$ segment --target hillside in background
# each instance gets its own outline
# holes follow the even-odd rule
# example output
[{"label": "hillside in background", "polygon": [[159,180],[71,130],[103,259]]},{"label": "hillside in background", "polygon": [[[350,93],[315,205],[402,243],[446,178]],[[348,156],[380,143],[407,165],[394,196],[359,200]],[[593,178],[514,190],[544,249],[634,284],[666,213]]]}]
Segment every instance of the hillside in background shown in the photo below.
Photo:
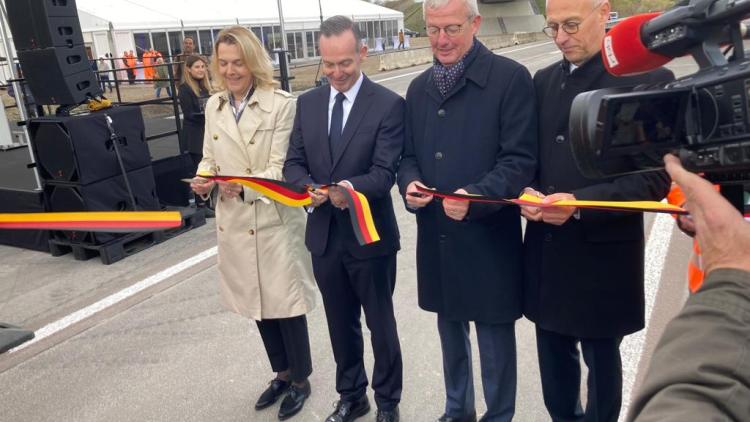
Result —
[{"label": "hillside in background", "polygon": [[424,34],[424,29],[425,25],[422,13],[422,3],[416,3],[412,0],[392,0],[384,3],[382,5],[391,9],[401,11],[404,15],[404,26],[409,29]]},{"label": "hillside in background", "polygon": [[[674,0],[610,0],[611,10],[618,12],[619,17],[625,17],[637,14],[655,11],[662,11],[670,7],[675,3]],[[542,14],[544,15],[546,2],[545,0],[535,0]]]}]

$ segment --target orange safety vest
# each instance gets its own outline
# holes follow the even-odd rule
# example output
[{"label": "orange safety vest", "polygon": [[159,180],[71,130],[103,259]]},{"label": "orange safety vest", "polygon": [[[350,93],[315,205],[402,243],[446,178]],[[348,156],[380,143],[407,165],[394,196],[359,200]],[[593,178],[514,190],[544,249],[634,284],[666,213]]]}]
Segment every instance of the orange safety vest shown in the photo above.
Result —
[{"label": "orange safety vest", "polygon": [[[695,238],[693,241],[693,250],[687,266],[687,276],[688,286],[691,293],[695,293],[702,286],[705,275],[703,269],[700,246]],[[667,198],[668,203],[679,206],[683,206],[686,201],[684,194],[679,187],[673,183]],[[714,188],[719,191],[719,186],[715,184]],[[674,214],[673,217],[678,218]]]}]

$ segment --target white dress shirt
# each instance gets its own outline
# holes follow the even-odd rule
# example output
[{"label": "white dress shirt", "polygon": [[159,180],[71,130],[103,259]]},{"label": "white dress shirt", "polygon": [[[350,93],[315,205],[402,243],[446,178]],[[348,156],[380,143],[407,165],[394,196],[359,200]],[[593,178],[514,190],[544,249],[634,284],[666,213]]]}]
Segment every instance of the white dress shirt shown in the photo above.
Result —
[{"label": "white dress shirt", "polygon": [[[364,74],[360,72],[360,76],[353,86],[347,91],[343,93],[346,97],[342,103],[343,109],[342,132],[345,127],[348,117],[361,86],[364,78]],[[330,133],[331,117],[334,105],[335,105],[335,97],[340,92],[331,86],[328,109],[328,133]]]}]

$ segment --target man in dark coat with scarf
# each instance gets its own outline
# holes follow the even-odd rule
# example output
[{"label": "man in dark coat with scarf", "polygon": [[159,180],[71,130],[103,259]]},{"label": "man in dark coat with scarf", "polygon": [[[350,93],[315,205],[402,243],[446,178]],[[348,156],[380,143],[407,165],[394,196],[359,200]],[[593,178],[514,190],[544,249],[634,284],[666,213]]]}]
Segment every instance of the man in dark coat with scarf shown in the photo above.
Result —
[{"label": "man in dark coat with scarf", "polygon": [[[622,337],[644,328],[644,235],[642,214],[595,211],[572,208],[544,208],[524,207],[522,213],[529,220],[525,236],[525,264],[524,313],[536,326],[538,354],[545,405],[554,421],[617,421],[622,401],[622,368],[619,350]],[[610,8],[608,0],[548,0],[546,34],[552,37],[564,56],[563,60],[537,72],[534,79],[539,115],[539,166],[534,188],[527,191],[550,202],[563,199],[626,201],[631,200],[660,200],[668,193],[669,181],[665,172],[631,175],[598,180],[587,179],[579,171],[571,150],[568,124],[572,101],[578,93],[607,87],[632,86],[670,80],[673,74],[663,69],[634,77],[617,78],[606,73],[600,52]],[[580,384],[581,372],[578,342],[588,369],[588,398],[585,413],[580,404]]]},{"label": "man in dark coat with scarf", "polygon": [[441,343],[446,394],[445,412],[439,421],[476,421],[468,322],[475,321],[482,369],[482,381],[487,410],[481,421],[510,421],[514,413],[516,382],[515,320],[521,316],[522,252],[521,221],[518,208],[414,196],[417,185],[432,187],[441,191],[515,197],[532,181],[536,164],[537,141],[533,86],[529,72],[517,62],[494,54],[474,38],[481,21],[475,0],[426,0],[423,4],[429,37],[435,58],[434,65],[414,80],[408,88],[405,148],[398,174],[398,182],[408,208],[416,213],[418,231],[417,244],[418,297],[420,308],[436,313]]}]

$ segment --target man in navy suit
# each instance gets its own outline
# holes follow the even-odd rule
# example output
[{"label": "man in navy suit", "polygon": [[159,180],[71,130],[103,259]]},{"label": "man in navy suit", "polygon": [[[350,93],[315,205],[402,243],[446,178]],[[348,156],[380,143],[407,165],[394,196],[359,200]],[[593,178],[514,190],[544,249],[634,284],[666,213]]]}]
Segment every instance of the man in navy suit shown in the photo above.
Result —
[{"label": "man in navy suit", "polygon": [[399,420],[398,406],[402,388],[402,362],[392,301],[396,271],[396,254],[400,247],[398,230],[390,194],[403,144],[404,100],[396,94],[370,81],[360,70],[367,53],[358,27],[347,17],[335,16],[322,23],[319,44],[324,70],[331,84],[305,93],[298,98],[296,116],[284,170],[285,180],[295,184],[337,184],[353,188],[367,197],[380,241],[364,246],[359,245],[352,229],[346,202],[338,189],[311,192],[312,204],[306,230],[306,244],[312,256],[314,274],[322,295],[336,364],[336,388],[340,398],[326,422],[349,422],[365,414],[371,409],[366,394],[368,381],[363,362],[364,344],[360,321],[362,308],[370,331],[375,361],[372,380],[378,412],[376,421],[390,422]]}]

